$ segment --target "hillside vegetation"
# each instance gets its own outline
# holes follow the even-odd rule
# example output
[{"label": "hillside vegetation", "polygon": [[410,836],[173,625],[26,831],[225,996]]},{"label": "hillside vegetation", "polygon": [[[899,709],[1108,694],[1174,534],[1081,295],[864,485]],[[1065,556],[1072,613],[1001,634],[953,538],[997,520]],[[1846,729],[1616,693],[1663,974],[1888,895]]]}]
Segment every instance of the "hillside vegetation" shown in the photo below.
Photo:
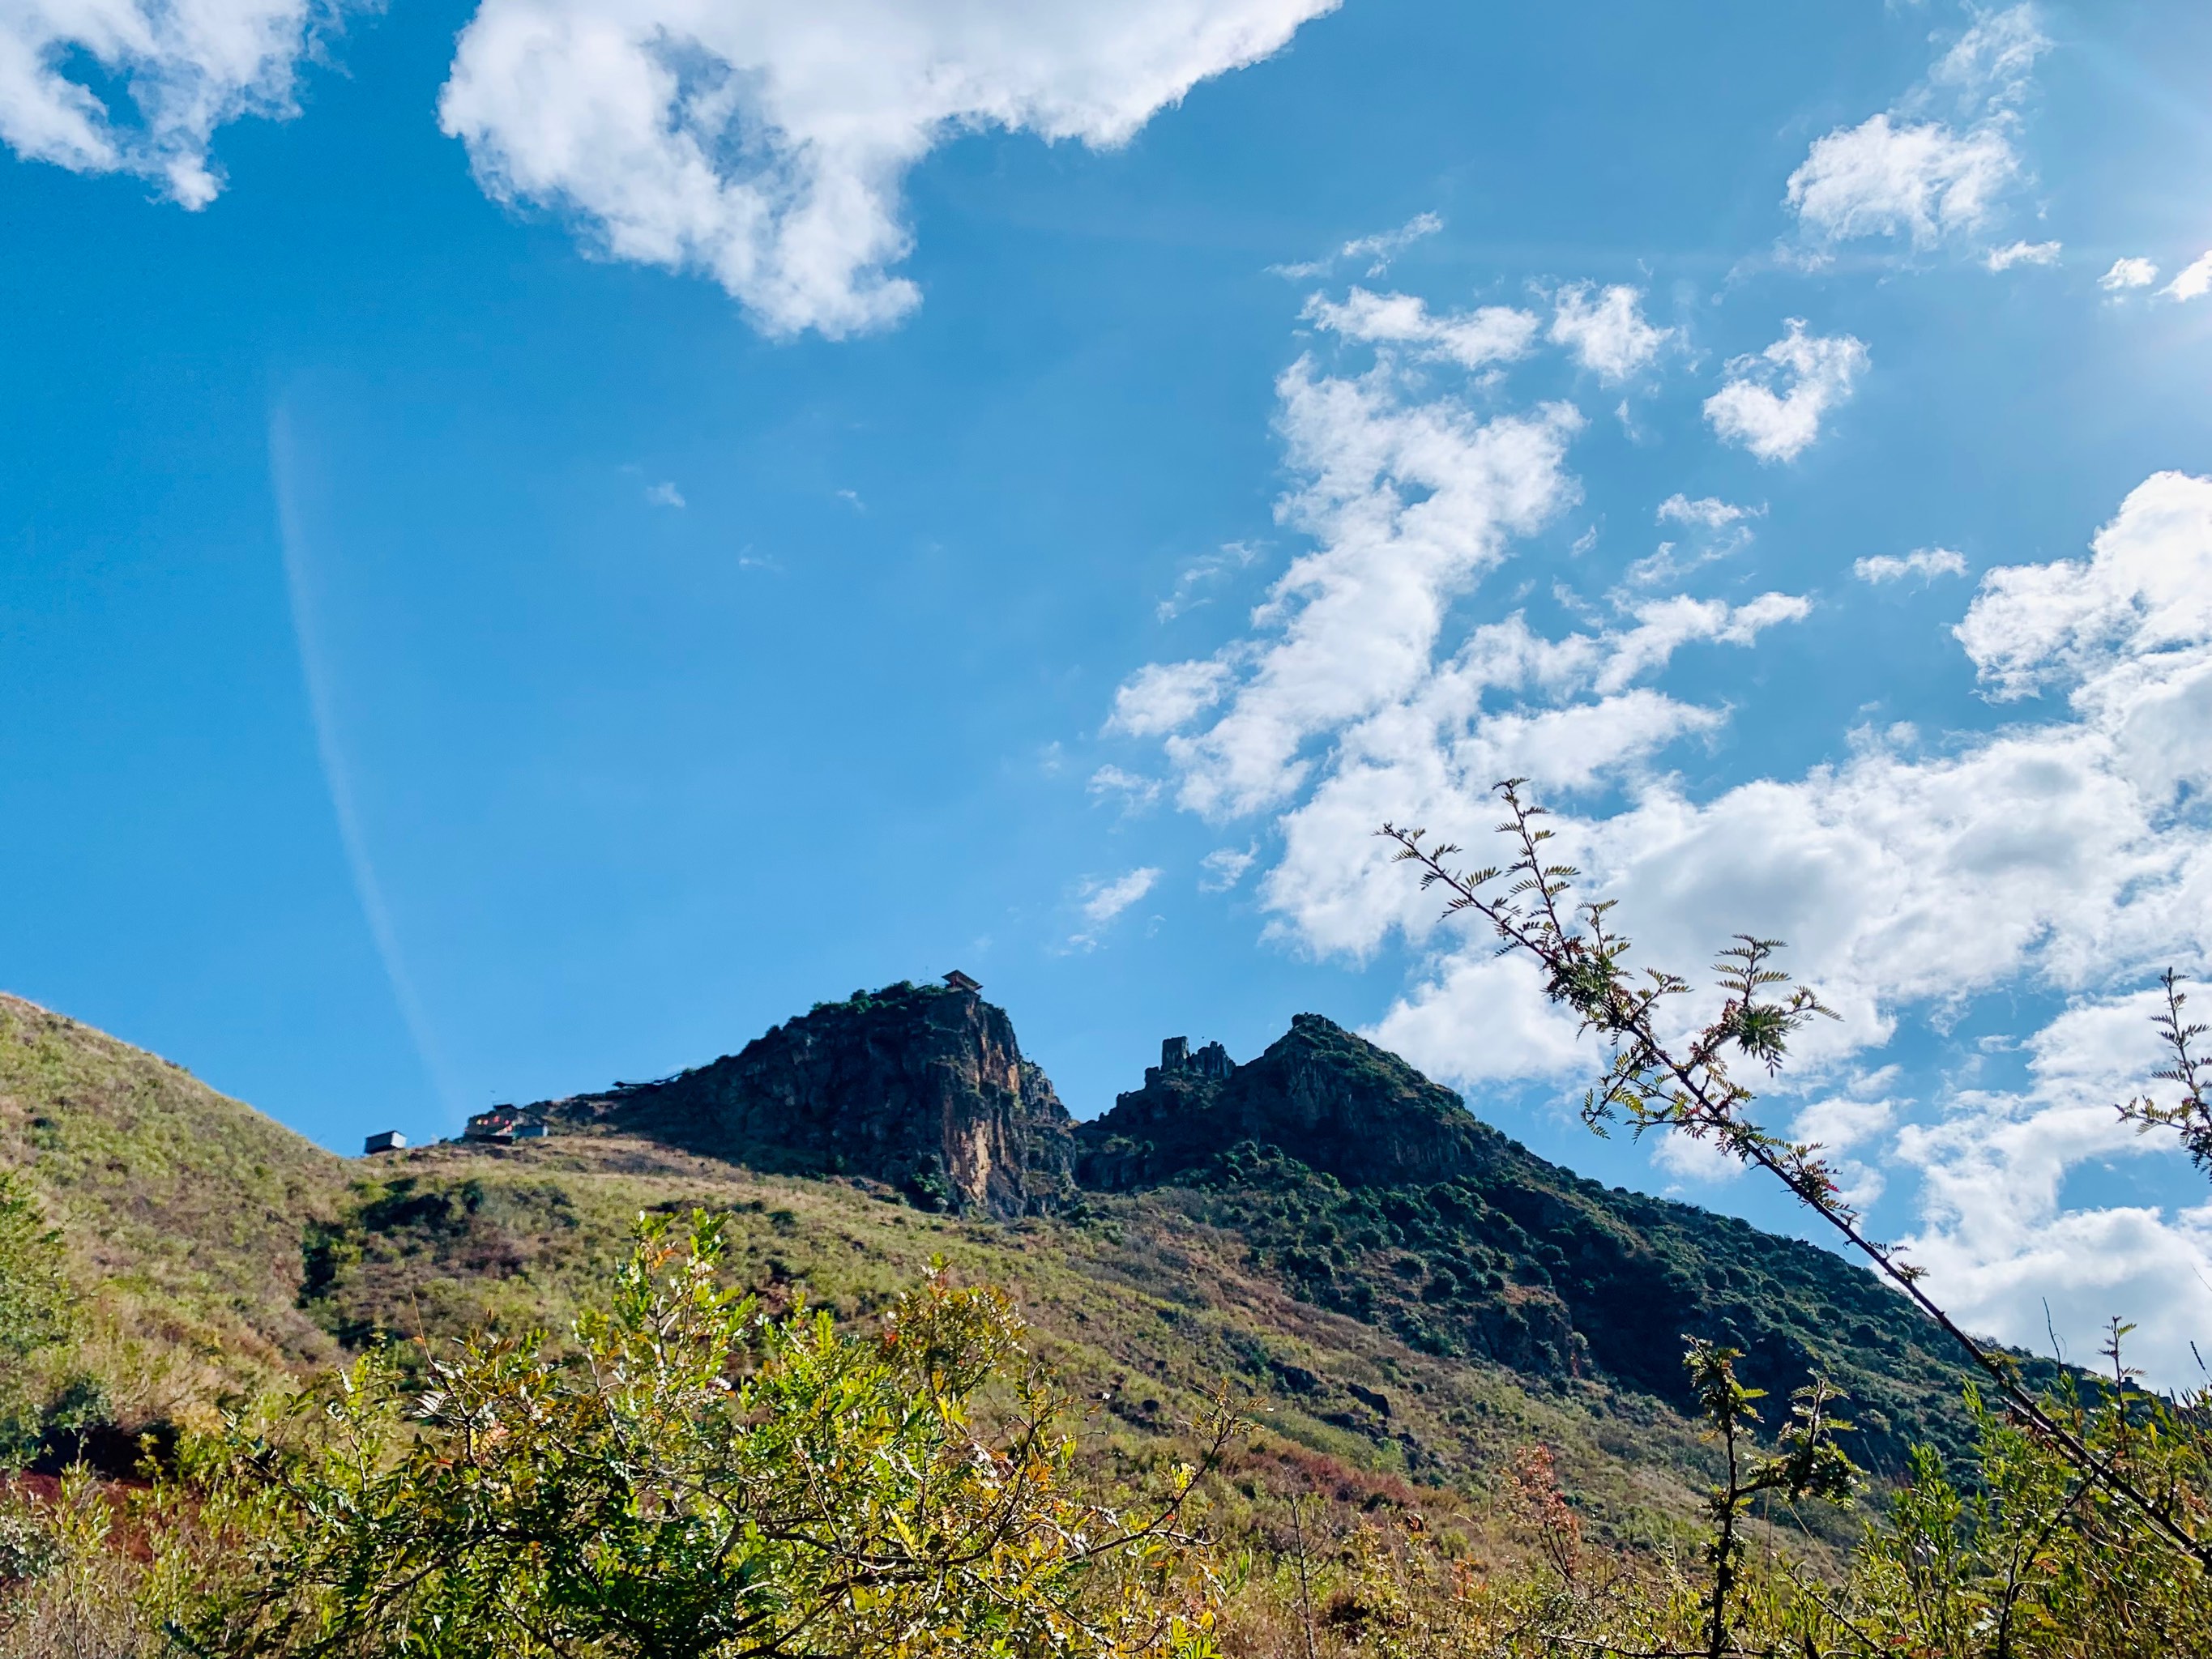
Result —
[{"label": "hillside vegetation", "polygon": [[[2104,1546],[2115,1494],[2084,1486],[2045,1442],[1975,1407],[1920,1316],[1853,1265],[1718,1216],[1584,1181],[1528,1153],[1398,1058],[1311,1014],[1248,1066],[1176,1041],[1102,1120],[1073,1125],[1004,1018],[971,992],[901,985],[816,1009],[729,1060],[668,1081],[540,1106],[554,1135],[338,1160],[157,1059],[25,1002],[0,1003],[0,1303],[32,1310],[15,1348],[35,1358],[29,1449],[64,1480],[0,1496],[0,1652],[474,1653],[505,1629],[535,1653],[557,1627],[592,1654],[746,1652],[756,1620],[833,1621],[872,1653],[1171,1653],[1194,1659],[1650,1652],[1980,1652],[1961,1632],[2039,1606],[2125,1637],[2118,1648],[2004,1646],[2007,1654],[2188,1651],[2204,1615],[2170,1550],[2134,1571]],[[2088,1443],[2191,1504],[2203,1473],[2192,1413],[2043,1376]],[[1902,1485],[1885,1523],[1851,1545],[1850,1456]],[[124,1535],[85,1459],[111,1475],[150,1476]],[[787,1511],[804,1534],[757,1529],[762,1505]],[[1799,1396],[1761,1416],[1759,1387]]]},{"label": "hillside vegetation", "polygon": [[[1624,1535],[1679,1519],[1705,1456],[1690,1425],[1679,1352],[1686,1332],[1741,1346],[1747,1377],[1785,1391],[1818,1366],[1843,1376],[1859,1405],[1863,1455],[1895,1468],[1910,1437],[1960,1444],[1958,1379],[1896,1298],[1836,1257],[1694,1209],[1602,1188],[1534,1158],[1401,1061],[1316,1015],[1226,1077],[1158,1072],[1097,1123],[1073,1126],[1000,1012],[964,992],[902,985],[817,1009],[731,1060],[665,1085],[562,1103],[548,1114],[564,1132],[537,1143],[453,1144],[342,1161],[155,1057],[20,1000],[0,1005],[0,1148],[29,1170],[68,1240],[73,1271],[96,1312],[85,1362],[105,1372],[125,1435],[192,1414],[224,1388],[389,1341],[564,1326],[623,1259],[637,1214],[707,1209],[726,1217],[729,1271],[780,1307],[800,1297],[847,1316],[877,1314],[940,1256],[963,1281],[1006,1286],[1048,1354],[1124,1437],[1169,1433],[1227,1382],[1285,1443],[1367,1477],[1480,1492],[1516,1445],[1550,1444],[1594,1521]],[[736,1122],[746,1149],[785,1175],[701,1153]],[[808,1091],[837,1090],[844,1134],[824,1139]]]},{"label": "hillside vegetation", "polygon": [[336,1207],[344,1189],[344,1163],[246,1105],[217,1093],[173,1064],[25,1000],[0,994],[0,1166],[24,1170],[63,1238],[82,1301],[87,1360],[101,1370],[124,1417],[139,1425],[195,1409],[225,1389],[337,1356],[337,1345],[298,1306],[302,1227]]}]

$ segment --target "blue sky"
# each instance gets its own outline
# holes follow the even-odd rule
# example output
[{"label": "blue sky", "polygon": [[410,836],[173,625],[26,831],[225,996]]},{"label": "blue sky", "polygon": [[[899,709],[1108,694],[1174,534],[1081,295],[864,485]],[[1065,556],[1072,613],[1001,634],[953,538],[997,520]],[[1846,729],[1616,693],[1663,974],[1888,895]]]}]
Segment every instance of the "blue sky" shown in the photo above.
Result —
[{"label": "blue sky", "polygon": [[69,0],[0,23],[0,854],[12,877],[0,981],[167,1054],[329,1145],[710,1059],[819,998],[960,965],[983,981],[1079,1115],[1103,1109],[1170,1032],[1252,1054],[1309,1008],[1377,1034],[1540,1150],[1596,1174],[1797,1227],[1787,1208],[1684,1147],[1595,1143],[1561,1109],[1589,1060],[1480,943],[1442,929],[1367,833],[1386,817],[1478,841],[1501,771],[1536,777],[1582,862],[1660,958],[1692,967],[1741,927],[1779,933],[1844,1014],[1771,1113],[1836,1147],[1875,1215],[1984,1327],[2040,1342],[2045,1300],[2078,1352],[2108,1311],[2133,1316],[2166,1375],[2212,1322],[2212,1212],[2187,1164],[2118,1129],[2107,1109],[2154,1064],[2142,997],[2160,965],[2203,968],[2212,891],[2212,17],[2185,3],[1439,6],[1372,0],[1148,0],[1119,8],[518,0],[325,12],[300,0],[213,0],[187,18],[136,0]]}]

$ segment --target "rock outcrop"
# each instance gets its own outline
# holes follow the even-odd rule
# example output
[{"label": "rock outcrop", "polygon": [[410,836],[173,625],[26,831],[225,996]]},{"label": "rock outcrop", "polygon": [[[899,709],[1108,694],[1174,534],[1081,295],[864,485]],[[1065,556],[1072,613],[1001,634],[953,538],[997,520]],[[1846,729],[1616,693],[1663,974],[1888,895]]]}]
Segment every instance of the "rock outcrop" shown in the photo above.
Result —
[{"label": "rock outcrop", "polygon": [[1054,1209],[1069,1191],[1073,1123],[1043,1071],[1021,1055],[1009,1016],[969,988],[902,983],[817,1008],[765,1033],[738,1053],[667,1079],[549,1103],[535,1109],[567,1129],[599,1126],[775,1173],[860,1176],[890,1184],[923,1206],[1008,1217]]},{"label": "rock outcrop", "polygon": [[1353,1187],[1432,1182],[1492,1169],[1510,1143],[1470,1113],[1455,1093],[1428,1079],[1396,1056],[1316,1013],[1295,1015],[1291,1030],[1251,1063],[1236,1066],[1217,1042],[1193,1053],[1182,1037],[1166,1041],[1160,1066],[1146,1068],[1143,1088],[1120,1095],[1112,1110],[1079,1128],[1079,1171],[1084,1184],[1113,1190],[1163,1183],[1247,1141],[1271,1147]]}]

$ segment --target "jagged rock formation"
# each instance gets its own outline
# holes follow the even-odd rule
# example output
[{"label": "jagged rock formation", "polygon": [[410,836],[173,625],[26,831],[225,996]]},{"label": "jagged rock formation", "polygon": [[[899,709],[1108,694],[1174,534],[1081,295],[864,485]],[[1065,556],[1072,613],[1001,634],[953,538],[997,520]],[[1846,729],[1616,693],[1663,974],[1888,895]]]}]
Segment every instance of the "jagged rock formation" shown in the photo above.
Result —
[{"label": "jagged rock formation", "polygon": [[1317,1014],[1300,1013],[1287,1033],[1255,1060],[1237,1067],[1217,1042],[1193,1053],[1182,1037],[1165,1041],[1161,1066],[1146,1068],[1143,1088],[1118,1096],[1114,1109],[1080,1128],[1079,1170],[1084,1184],[1113,1190],[1153,1185],[1200,1167],[1243,1141],[1273,1146],[1305,1165],[1352,1185],[1426,1183],[1493,1168],[1509,1142],[1469,1112],[1455,1093],[1430,1080],[1399,1058]]},{"label": "jagged rock formation", "polygon": [[1053,1209],[1068,1193],[1073,1123],[1042,1069],[1022,1056],[1007,1013],[963,986],[916,986],[904,982],[817,1008],[765,1033],[738,1053],[667,1079],[553,1103],[533,1109],[562,1127],[611,1128],[777,1174],[857,1176],[888,1183],[924,1206],[1008,1217]]},{"label": "jagged rock formation", "polygon": [[1684,1403],[1683,1337],[1692,1333],[1742,1349],[1745,1379],[1781,1397],[1817,1370],[1847,1385],[1857,1407],[1863,1448],[1876,1463],[1894,1467],[1914,1434],[1948,1432],[1940,1399],[1956,1375],[1934,1328],[1869,1273],[1829,1252],[1696,1208],[1590,1182],[1544,1159],[1475,1117],[1456,1096],[1388,1052],[1316,1014],[1298,1014],[1288,1033],[1247,1065],[1171,1038],[1140,1089],[1121,1095],[1111,1112],[1078,1128],[1078,1178],[1087,1188],[1151,1195],[1233,1234],[1300,1297],[1391,1329],[1417,1349],[1483,1355],[1526,1374],[1558,1377],[1598,1376]]}]

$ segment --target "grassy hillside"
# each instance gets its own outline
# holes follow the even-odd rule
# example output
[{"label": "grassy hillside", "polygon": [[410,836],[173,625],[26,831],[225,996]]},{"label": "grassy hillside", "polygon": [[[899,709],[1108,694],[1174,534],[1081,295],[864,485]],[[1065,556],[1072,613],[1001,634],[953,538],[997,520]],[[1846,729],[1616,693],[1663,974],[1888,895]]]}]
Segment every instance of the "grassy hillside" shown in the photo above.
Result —
[{"label": "grassy hillside", "polygon": [[[105,1378],[125,1430],[204,1414],[222,1391],[330,1361],[373,1341],[564,1324],[604,1286],[640,1211],[707,1207],[728,1217],[734,1270],[775,1307],[798,1297],[866,1318],[942,1255],[960,1278],[1012,1289],[1046,1350],[1128,1447],[1168,1434],[1224,1380],[1259,1404],[1279,1454],[1348,1491],[1401,1480],[1479,1496],[1513,1448],[1543,1441],[1591,1516],[1619,1535],[1669,1527],[1687,1512],[1708,1455],[1675,1407],[1684,1332],[1738,1341],[1777,1382],[1814,1364],[1846,1371],[1881,1462],[1908,1435],[1949,1439],[1955,1375],[1856,1268],[1718,1217],[1583,1183],[1468,1119],[1460,1162],[1395,1184],[1350,1183],[1247,1139],[1120,1192],[1087,1192],[1061,1212],[1002,1222],[926,1212],[866,1179],[769,1176],[622,1133],[569,1133],[510,1146],[443,1145],[367,1160],[340,1160],[160,1060],[27,1003],[0,998],[0,1162],[25,1166],[66,1238],[88,1311],[88,1339],[71,1362]],[[1455,1097],[1325,1022],[1309,1023],[1404,1098]],[[1331,1066],[1305,1062],[1276,1092],[1319,1101]],[[1222,1137],[1251,1130],[1242,1116],[1215,1125]]]},{"label": "grassy hillside", "polygon": [[328,1332],[349,1342],[561,1320],[602,1285],[639,1210],[704,1207],[725,1213],[737,1275],[780,1308],[800,1296],[846,1316],[872,1315],[941,1255],[962,1280],[996,1282],[1014,1292],[1044,1352],[1125,1441],[1173,1431],[1225,1379],[1262,1406],[1261,1419],[1285,1447],[1320,1459],[1316,1468],[1479,1492],[1511,1449],[1540,1440],[1556,1448],[1569,1482],[1608,1528],[1641,1534],[1688,1513],[1690,1478],[1709,1455],[1676,1413],[1646,1394],[1563,1376],[1533,1383],[1501,1365],[1417,1349],[1389,1329],[1295,1294],[1239,1234],[1207,1222],[1177,1194],[1143,1194],[1091,1199],[1076,1215],[983,1223],[915,1210],[888,1188],[842,1182],[758,1175],[626,1137],[569,1137],[503,1149],[440,1146],[379,1158],[363,1169],[338,1217],[312,1230],[305,1304]]},{"label": "grassy hillside", "polygon": [[121,1409],[141,1419],[177,1414],[226,1387],[276,1370],[335,1357],[337,1345],[297,1307],[302,1223],[331,1210],[343,1190],[343,1163],[247,1106],[215,1092],[175,1066],[23,1000],[0,994],[0,1164],[25,1169],[70,1248],[71,1276],[84,1295],[87,1361],[105,1375]]}]

